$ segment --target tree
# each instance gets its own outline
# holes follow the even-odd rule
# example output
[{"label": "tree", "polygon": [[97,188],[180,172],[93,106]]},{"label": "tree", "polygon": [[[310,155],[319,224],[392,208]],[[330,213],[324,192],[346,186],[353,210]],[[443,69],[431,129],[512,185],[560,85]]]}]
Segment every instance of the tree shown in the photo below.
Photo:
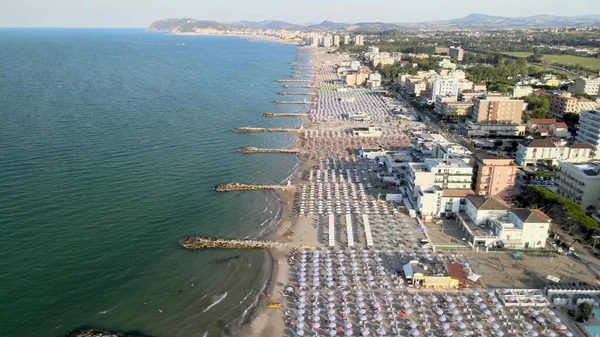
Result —
[{"label": "tree", "polygon": [[579,114],[571,113],[567,113],[563,115],[563,121],[569,126],[574,126],[578,123],[579,119]]},{"label": "tree", "polygon": [[503,141],[499,139],[494,142],[494,146],[497,148],[501,148],[503,145]]},{"label": "tree", "polygon": [[583,302],[579,304],[578,309],[578,314],[577,321],[580,322],[584,322],[588,320],[592,313],[592,305],[586,302]]}]

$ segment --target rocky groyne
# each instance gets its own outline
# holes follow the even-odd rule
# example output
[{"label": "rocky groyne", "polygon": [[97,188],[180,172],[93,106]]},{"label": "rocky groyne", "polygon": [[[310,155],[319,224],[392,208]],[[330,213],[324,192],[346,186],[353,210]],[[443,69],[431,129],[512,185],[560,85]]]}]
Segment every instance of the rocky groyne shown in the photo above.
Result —
[{"label": "rocky groyne", "polygon": [[294,188],[290,185],[270,185],[248,184],[242,184],[234,182],[229,182],[225,183],[221,183],[215,186],[215,190],[219,192],[240,191],[254,191],[275,190],[285,190]]},{"label": "rocky groyne", "polygon": [[272,104],[309,104],[309,105],[314,103],[311,101],[272,101]]},{"label": "rocky groyne", "polygon": [[296,154],[300,153],[300,151],[295,149],[271,149],[267,148],[247,147],[240,147],[240,152],[245,154],[264,153],[279,153]]},{"label": "rocky groyne", "polygon": [[286,95],[295,96],[293,95],[302,96],[316,96],[317,94],[313,92],[279,92],[276,94],[281,95]]},{"label": "rocky groyne", "polygon": [[238,127],[234,129],[235,132],[246,133],[252,133],[273,132],[282,132],[297,133],[301,131],[301,129],[297,129],[275,128],[268,128],[248,127]]},{"label": "rocky groyne", "polygon": [[278,113],[267,112],[263,113],[264,118],[265,117],[309,117],[309,114],[307,113]]},{"label": "rocky groyne", "polygon": [[83,330],[75,332],[69,335],[69,337],[142,337],[144,336],[138,334],[120,333],[113,332],[95,329],[85,329],[87,330]]},{"label": "rocky groyne", "polygon": [[307,85],[282,85],[283,88],[300,88],[304,89],[315,88],[315,86]]},{"label": "rocky groyne", "polygon": [[276,82],[304,82],[308,83],[312,82],[312,80],[302,79],[278,79],[280,80],[276,80]]},{"label": "rocky groyne", "polygon": [[260,249],[279,248],[284,246],[283,244],[271,241],[246,240],[226,239],[209,238],[200,236],[191,236],[189,237],[185,237],[179,240],[179,244],[186,249],[192,249],[196,250],[201,249]]}]

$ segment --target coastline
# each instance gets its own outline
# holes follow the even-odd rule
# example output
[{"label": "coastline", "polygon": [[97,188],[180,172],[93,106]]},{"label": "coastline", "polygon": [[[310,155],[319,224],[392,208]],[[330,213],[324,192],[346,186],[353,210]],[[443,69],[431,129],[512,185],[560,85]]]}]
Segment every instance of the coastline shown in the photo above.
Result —
[{"label": "coastline", "polygon": [[[249,309],[246,316],[241,318],[241,323],[239,336],[250,337],[273,336],[286,329],[282,311],[283,307],[279,308],[268,308],[267,304],[272,301],[283,304],[287,301],[283,298],[284,287],[288,282],[290,273],[287,258],[289,251],[280,249],[266,249],[267,258],[270,262],[270,274],[259,296],[259,300],[253,308]],[[282,210],[281,217],[272,230],[261,238],[277,242],[291,243],[295,248],[304,245],[318,245],[316,228],[312,226],[314,219],[310,217],[293,217],[293,211],[294,191],[276,191]],[[297,157],[298,165],[296,170],[288,180],[295,182],[303,180],[302,173],[311,163],[300,153]],[[302,148],[302,138],[294,133],[295,141],[289,148]],[[312,126],[308,118],[303,118],[302,126],[306,128]],[[312,74],[315,81],[317,74]],[[311,55],[311,63],[315,56]]]},{"label": "coastline", "polygon": [[275,36],[267,35],[256,35],[248,34],[244,35],[224,33],[220,34],[206,34],[202,33],[182,32],[167,32],[168,34],[173,35],[196,36],[221,36],[238,37],[250,41],[255,40],[263,42],[270,42],[284,44],[299,45],[299,43],[282,39]]}]

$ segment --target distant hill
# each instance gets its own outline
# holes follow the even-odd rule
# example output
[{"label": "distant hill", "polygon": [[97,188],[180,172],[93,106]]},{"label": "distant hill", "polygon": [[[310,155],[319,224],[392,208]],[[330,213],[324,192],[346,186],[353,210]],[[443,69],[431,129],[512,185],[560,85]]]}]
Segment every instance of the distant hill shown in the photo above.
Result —
[{"label": "distant hill", "polygon": [[277,30],[281,29],[309,31],[314,30],[335,30],[377,32],[388,30],[417,30],[421,29],[428,30],[442,29],[465,30],[521,29],[526,28],[576,27],[600,26],[600,15],[587,15],[568,17],[562,16],[540,15],[525,17],[505,17],[474,13],[464,17],[448,20],[408,23],[361,22],[357,23],[341,23],[326,21],[316,24],[301,25],[281,21],[269,20],[257,22],[245,21],[226,23],[211,21],[204,21],[186,18],[160,20],[152,23],[147,30],[166,31],[176,33],[191,32],[199,28],[212,28],[221,30],[246,28],[251,29],[270,29]]}]

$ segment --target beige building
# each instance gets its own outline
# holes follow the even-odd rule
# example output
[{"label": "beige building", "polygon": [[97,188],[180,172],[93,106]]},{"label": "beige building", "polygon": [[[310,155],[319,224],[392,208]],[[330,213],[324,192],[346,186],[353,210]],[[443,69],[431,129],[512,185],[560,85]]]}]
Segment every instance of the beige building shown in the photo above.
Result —
[{"label": "beige building", "polygon": [[451,46],[448,51],[448,55],[455,58],[459,61],[462,61],[464,56],[464,50],[460,47]]},{"label": "beige building", "polygon": [[516,97],[517,98],[531,95],[534,91],[532,87],[530,86],[513,86],[510,91],[512,97]]},{"label": "beige building", "polygon": [[571,92],[576,93],[585,93],[592,96],[597,96],[600,89],[600,78],[579,77],[575,79],[573,86],[571,88]]},{"label": "beige building", "polygon": [[473,167],[471,188],[477,195],[490,196],[496,195],[504,199],[510,199],[514,197],[514,192],[515,178],[519,167],[514,163],[513,159],[506,157],[491,156],[486,154],[481,153],[473,156],[471,162],[471,166]]},{"label": "beige building", "polygon": [[460,159],[431,159],[427,158],[424,162],[412,162],[408,164],[409,168],[407,176],[408,185],[407,183],[408,192],[414,204],[416,203],[420,189],[430,186],[437,186],[441,189],[470,189],[471,181],[472,167]]},{"label": "beige building", "polygon": [[457,101],[456,97],[451,97],[437,96],[435,103],[434,112],[439,115],[441,119],[455,121],[462,118],[465,118],[471,114],[473,109],[474,103],[472,102],[467,102]]},{"label": "beige building", "polygon": [[598,102],[590,100],[586,98],[582,97],[578,98],[572,97],[571,93],[564,92],[559,95],[552,95],[550,99],[550,107],[549,112],[554,115],[558,116],[562,116],[567,113],[579,113],[585,110],[592,110],[598,108],[600,105]]},{"label": "beige building", "polygon": [[367,74],[359,73],[350,73],[346,75],[346,85],[349,86],[359,86],[364,85],[367,79]]},{"label": "beige building", "polygon": [[589,161],[592,148],[589,144],[568,142],[548,138],[546,139],[534,139],[524,143],[519,144],[515,160],[518,165],[525,165],[544,164],[550,161],[553,165],[557,165],[559,161],[574,163],[580,163]]},{"label": "beige building", "polygon": [[409,94],[417,96],[421,96],[427,89],[428,87],[428,83],[426,80],[418,78],[408,78],[406,81],[406,89]]},{"label": "beige building", "polygon": [[521,115],[523,110],[524,102],[523,100],[513,100],[507,97],[489,97],[476,100],[473,111],[472,121],[478,123],[484,123],[512,124],[516,125],[521,124]]},{"label": "beige building", "polygon": [[556,119],[552,118],[533,118],[528,120],[526,124],[527,126],[527,131],[532,134],[537,133],[535,132],[540,132],[540,134],[549,133],[549,127],[556,122]]},{"label": "beige building", "polygon": [[562,197],[569,199],[580,205],[582,209],[586,214],[590,214],[594,212],[598,209],[598,200],[600,197],[600,171],[597,163],[576,164],[563,162],[559,162],[558,174],[556,180],[558,185],[557,194]]}]

